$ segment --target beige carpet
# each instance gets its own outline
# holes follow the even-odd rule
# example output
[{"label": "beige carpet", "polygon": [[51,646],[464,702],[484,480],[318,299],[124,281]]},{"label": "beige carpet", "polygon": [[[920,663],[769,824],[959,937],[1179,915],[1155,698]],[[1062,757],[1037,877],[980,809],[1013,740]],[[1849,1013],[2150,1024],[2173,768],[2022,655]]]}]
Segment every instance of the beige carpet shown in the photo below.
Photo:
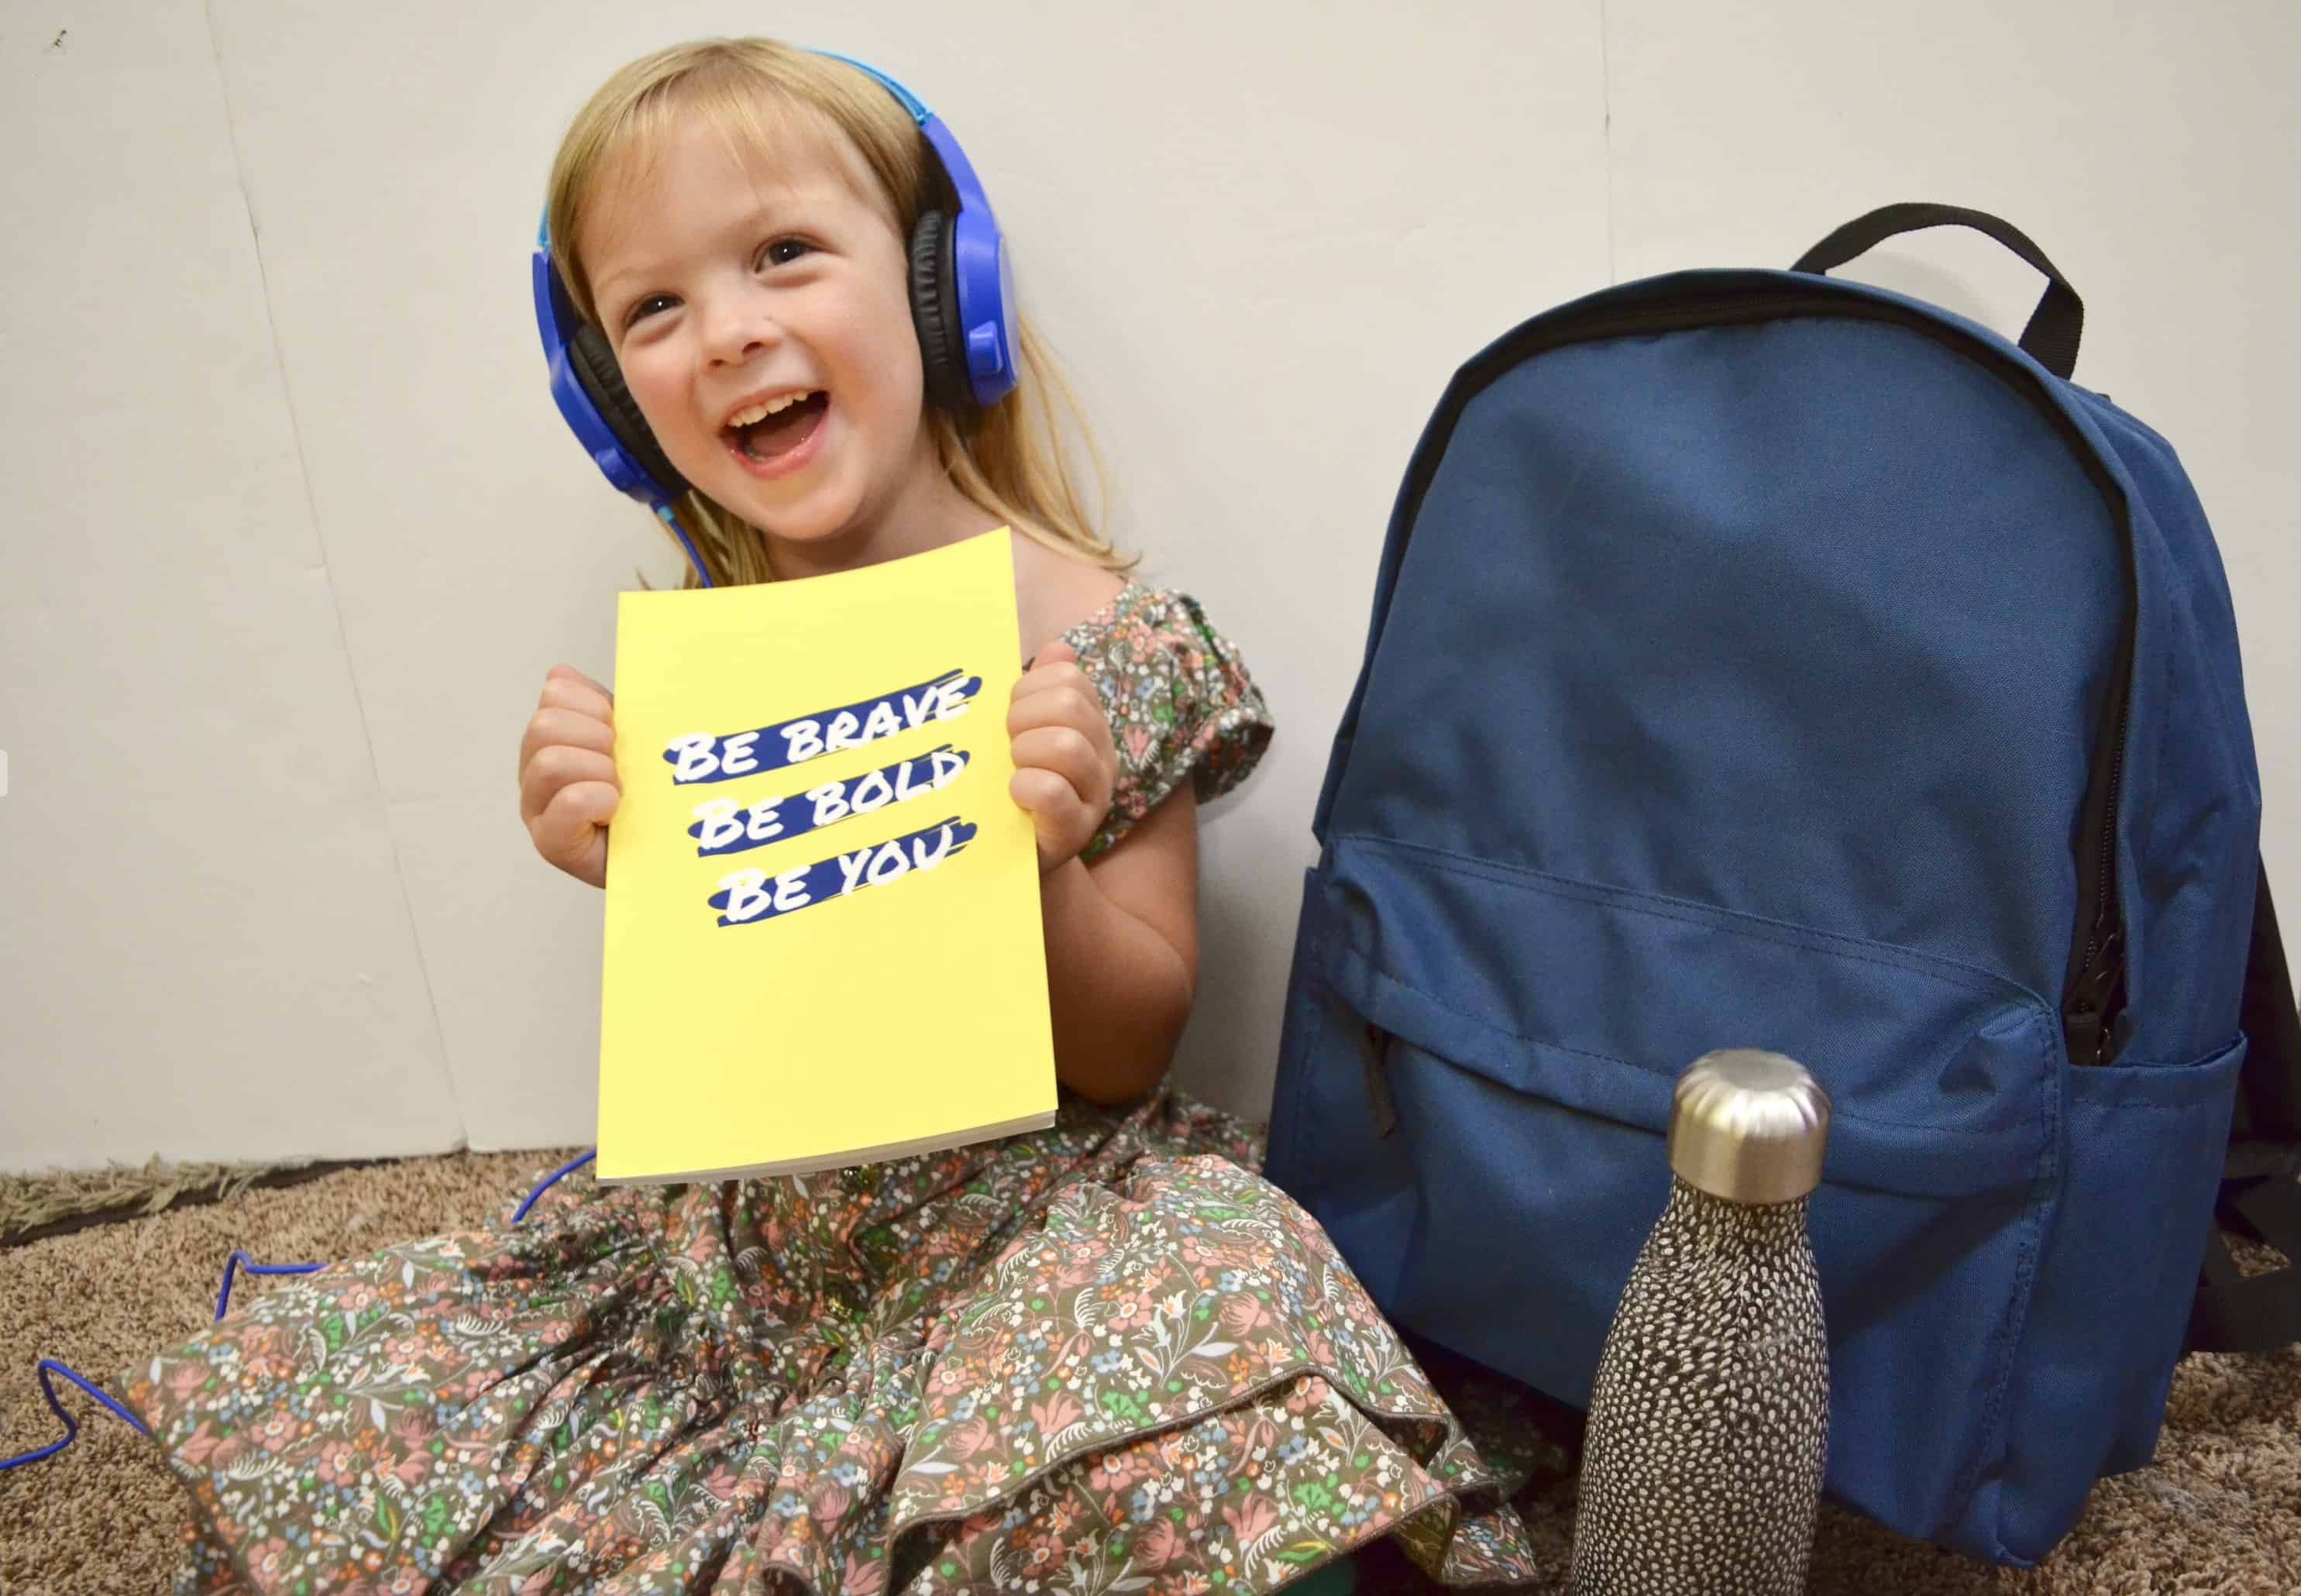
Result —
[{"label": "beige carpet", "polygon": [[[437,1157],[335,1172],[284,1190],[244,1189],[224,1201],[44,1238],[0,1252],[0,1455],[42,1444],[58,1433],[33,1377],[38,1357],[54,1356],[98,1382],[209,1320],[223,1261],[236,1245],[265,1261],[327,1260],[392,1241],[482,1222],[559,1161],[557,1154]],[[1992,1570],[1888,1533],[1846,1514],[1826,1508],[1811,1590],[1832,1596],[1947,1596],[1966,1592],[2144,1594],[2171,1592],[2287,1596],[2301,1592],[2301,1351],[2265,1358],[2192,1358],[2179,1372],[2155,1466],[2100,1484],[2081,1523],[2045,1567],[2021,1572]],[[180,1518],[175,1484],[146,1442],[79,1392],[65,1399],[82,1424],[80,1442],[47,1463],[0,1475],[0,1593],[162,1592],[168,1588]],[[1561,1479],[1528,1498],[1529,1520],[1557,1567],[1569,1546],[1570,1486]],[[1364,1587],[1392,1583],[1398,1570],[1379,1558]]]}]

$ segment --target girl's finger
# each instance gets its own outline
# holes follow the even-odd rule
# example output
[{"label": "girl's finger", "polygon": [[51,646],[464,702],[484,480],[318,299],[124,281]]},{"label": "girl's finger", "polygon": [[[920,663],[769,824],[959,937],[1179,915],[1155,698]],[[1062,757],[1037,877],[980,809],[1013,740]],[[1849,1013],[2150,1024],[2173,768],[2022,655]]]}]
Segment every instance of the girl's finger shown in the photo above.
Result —
[{"label": "girl's finger", "polygon": [[573,715],[579,715],[608,727],[615,723],[615,705],[597,688],[589,688],[583,683],[557,676],[543,685],[543,691],[536,699],[536,711],[544,711],[548,708],[563,708]]},{"label": "girl's finger", "polygon": [[1100,812],[1081,799],[1064,779],[1042,769],[1018,769],[1010,783],[1010,793],[1015,802],[1031,815],[1043,866],[1075,853],[1092,838]]},{"label": "girl's finger", "polygon": [[1078,795],[1065,778],[1054,772],[1038,767],[1018,767],[1010,782],[1010,794],[1017,804],[1037,818],[1050,820],[1079,806]]},{"label": "girl's finger", "polygon": [[559,790],[576,782],[599,782],[619,790],[613,758],[590,749],[555,745],[540,749],[521,773],[521,801],[523,816],[533,817],[542,814]]},{"label": "girl's finger", "polygon": [[557,744],[613,755],[614,728],[590,715],[569,708],[542,708],[531,717],[523,735],[519,751],[519,768],[523,772],[533,756],[543,748]]},{"label": "girl's finger", "polygon": [[1113,746],[1109,721],[1099,704],[1075,693],[1042,692],[1017,700],[1009,708],[1007,723],[1010,738],[1035,729],[1061,726],[1077,730],[1097,747]]},{"label": "girl's finger", "polygon": [[539,698],[538,709],[552,708],[568,710],[611,725],[613,722],[612,698],[604,690],[576,673],[547,678]]},{"label": "girl's finger", "polygon": [[1048,726],[1027,731],[1013,740],[1010,751],[1017,768],[1049,771],[1063,779],[1081,800],[1090,803],[1109,796],[1109,779],[1104,759],[1093,743],[1076,729],[1067,726]]},{"label": "girl's finger", "polygon": [[603,702],[612,705],[613,694],[608,689],[575,668],[563,664],[553,666],[547,673],[545,686],[548,692],[556,682],[593,693]]},{"label": "girl's finger", "polygon": [[1090,698],[1096,696],[1091,681],[1075,664],[1068,661],[1049,663],[1043,657],[1017,679],[1010,698],[1016,701],[1053,690],[1070,689]]},{"label": "girl's finger", "polygon": [[590,878],[585,869],[596,850],[604,848],[601,829],[608,824],[618,806],[620,794],[611,784],[582,781],[561,789],[530,824],[531,837],[539,854],[550,864]]}]

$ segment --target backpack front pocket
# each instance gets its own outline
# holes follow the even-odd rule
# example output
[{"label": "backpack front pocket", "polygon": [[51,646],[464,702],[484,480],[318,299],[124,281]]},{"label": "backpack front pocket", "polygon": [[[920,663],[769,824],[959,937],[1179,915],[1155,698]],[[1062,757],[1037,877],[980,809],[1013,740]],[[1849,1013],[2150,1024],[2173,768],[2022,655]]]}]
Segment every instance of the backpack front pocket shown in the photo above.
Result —
[{"label": "backpack front pocket", "polygon": [[1321,1220],[1383,1308],[1404,1327],[1582,1405],[1624,1282],[1669,1189],[1663,1140],[1676,1075],[1700,1053],[1737,1045],[1788,1053],[1814,1073],[1834,1104],[1825,1178],[1809,1209],[1832,1343],[1829,1492],[1899,1529],[1996,1556],[1996,1531],[1969,1512],[1979,1485],[2004,1454],[2012,1370],[2058,1187],[2064,1065],[2055,1014],[2033,993],[1984,972],[1904,949],[1387,843],[1345,839],[1308,881],[1269,1172]]}]

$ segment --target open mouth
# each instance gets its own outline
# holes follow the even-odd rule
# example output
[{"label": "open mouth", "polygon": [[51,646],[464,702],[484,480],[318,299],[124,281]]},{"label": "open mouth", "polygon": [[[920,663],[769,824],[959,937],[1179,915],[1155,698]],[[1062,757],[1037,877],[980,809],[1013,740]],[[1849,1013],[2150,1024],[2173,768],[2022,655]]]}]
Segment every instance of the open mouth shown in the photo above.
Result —
[{"label": "open mouth", "polygon": [[829,395],[824,390],[788,393],[746,406],[730,414],[721,434],[729,447],[758,464],[772,464],[789,455],[807,443],[828,410]]}]

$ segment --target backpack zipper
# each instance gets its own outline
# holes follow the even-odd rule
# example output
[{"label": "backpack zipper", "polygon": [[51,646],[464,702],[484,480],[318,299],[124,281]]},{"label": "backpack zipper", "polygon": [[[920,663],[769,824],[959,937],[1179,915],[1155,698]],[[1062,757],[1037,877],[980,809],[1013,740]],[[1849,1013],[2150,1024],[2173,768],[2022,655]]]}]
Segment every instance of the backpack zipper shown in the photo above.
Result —
[{"label": "backpack zipper", "polygon": [[[2112,1029],[2123,1007],[2125,974],[2121,919],[2116,913],[2113,872],[2117,806],[2121,774],[2121,757],[2110,765],[2108,790],[2099,826],[2093,834],[2097,860],[2093,912],[2077,974],[2062,1007],[2071,1062],[2084,1065],[2105,1064],[2113,1054]],[[2120,684],[2113,744],[2122,748],[2129,714],[2126,690]]]},{"label": "backpack zipper", "polygon": [[2129,505],[2073,422],[2052,402],[2037,374],[1990,345],[1920,312],[1819,287],[1806,291],[1785,290],[1773,274],[1745,286],[1725,284],[1627,290],[1577,314],[1537,316],[1465,364],[1442,402],[1442,420],[1433,425],[1410,464],[1400,508],[1408,537],[1460,414],[1470,400],[1507,371],[1538,355],[1572,344],[1706,327],[1800,318],[1877,320],[1919,331],[1987,370],[2043,415],[2065,442],[2111,512],[2126,581],[2126,598],[2104,720],[2105,733],[2094,752],[2080,821],[2085,845],[2076,862],[2079,898],[2060,1007],[2068,1058],[2077,1065],[2106,1065],[2115,1055],[2117,1023],[2126,1000],[2123,925],[2116,886],[2116,834],[2129,705],[2137,595]]}]

